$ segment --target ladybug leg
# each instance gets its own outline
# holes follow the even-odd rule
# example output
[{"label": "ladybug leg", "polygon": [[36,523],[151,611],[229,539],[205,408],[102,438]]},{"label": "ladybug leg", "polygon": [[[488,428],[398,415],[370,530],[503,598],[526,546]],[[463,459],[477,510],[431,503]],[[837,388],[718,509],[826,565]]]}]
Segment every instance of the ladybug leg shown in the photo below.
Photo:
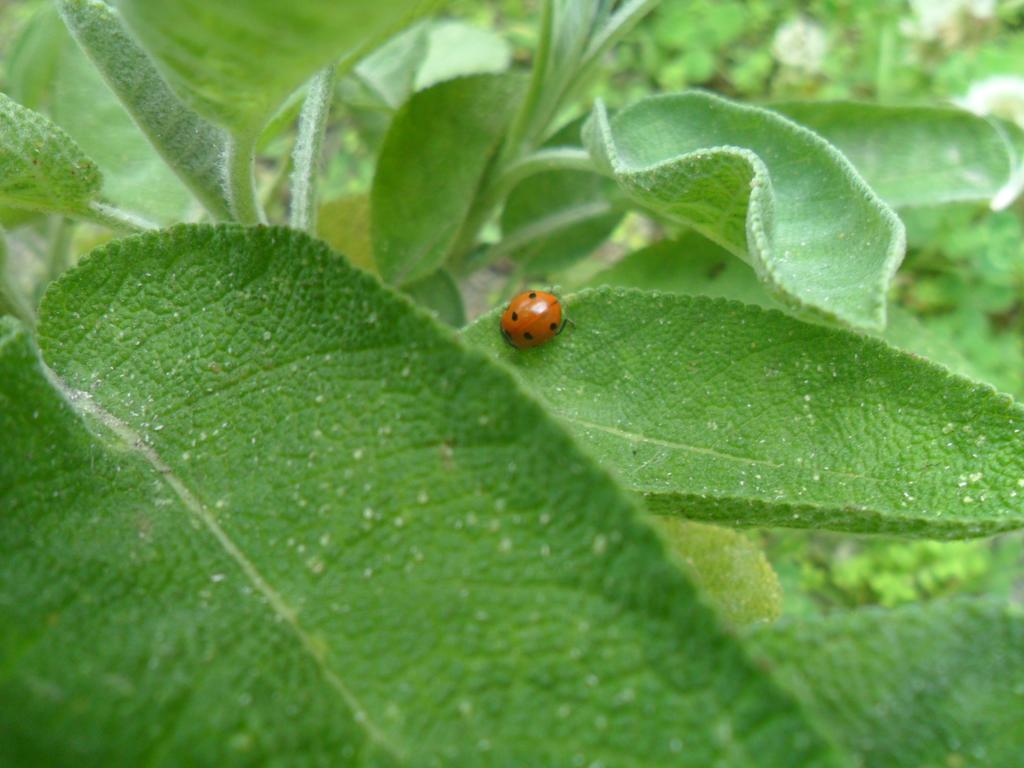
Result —
[{"label": "ladybug leg", "polygon": [[507,345],[514,348],[515,346],[512,341],[509,334],[504,328],[500,328],[500,332],[503,339]]},{"label": "ladybug leg", "polygon": [[575,329],[576,323],[569,318],[565,318],[562,323],[555,335],[560,335],[564,330],[567,324],[571,324]]}]

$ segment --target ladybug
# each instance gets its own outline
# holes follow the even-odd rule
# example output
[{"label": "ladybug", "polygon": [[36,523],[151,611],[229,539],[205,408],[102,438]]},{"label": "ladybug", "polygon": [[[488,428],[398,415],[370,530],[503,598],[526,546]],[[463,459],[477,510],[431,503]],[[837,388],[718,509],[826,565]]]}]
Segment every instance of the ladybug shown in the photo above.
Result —
[{"label": "ladybug", "polygon": [[502,336],[511,346],[522,349],[542,345],[561,333],[568,321],[563,319],[562,308],[558,298],[552,294],[542,291],[531,290],[519,294],[513,298],[501,318],[500,327]]}]

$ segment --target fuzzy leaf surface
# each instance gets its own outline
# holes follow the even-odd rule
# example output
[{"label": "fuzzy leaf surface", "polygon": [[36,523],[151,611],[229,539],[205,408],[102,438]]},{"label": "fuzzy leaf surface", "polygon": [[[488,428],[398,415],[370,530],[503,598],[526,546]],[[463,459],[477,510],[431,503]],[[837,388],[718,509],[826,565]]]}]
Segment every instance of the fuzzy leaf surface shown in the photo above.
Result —
[{"label": "fuzzy leaf surface", "polygon": [[605,287],[563,297],[567,314],[575,323],[553,342],[528,352],[509,348],[497,332],[497,312],[486,315],[467,328],[465,339],[515,368],[526,385],[626,486],[643,495],[651,511],[734,525],[809,527],[935,537],[981,536],[1024,526],[1024,456],[1020,449],[1024,410],[1007,397],[859,334],[801,322],[781,313],[722,300]]},{"label": "fuzzy leaf surface", "polygon": [[231,0],[178,0],[155,3],[150,0],[117,0],[116,4],[132,31],[157,63],[171,87],[199,113],[243,136],[252,138],[287,97],[315,73],[339,58],[348,64],[433,5],[433,0],[381,0],[372,3],[359,0],[309,0],[299,3],[282,3],[277,0],[253,0],[242,6]]},{"label": "fuzzy leaf surface", "polygon": [[[665,240],[631,253],[615,265],[592,276],[586,281],[586,287],[605,285],[732,299],[770,309],[780,309],[781,305],[769,295],[750,268],[720,247],[691,231],[674,240]],[[926,324],[915,314],[897,304],[888,307],[889,322],[883,332],[873,334],[893,347],[928,359],[945,366],[955,373],[992,385],[1009,393],[1014,391],[999,385],[1006,380],[994,377],[990,370],[971,361],[968,356],[972,349],[985,348],[980,345],[966,345]],[[1012,370],[1013,357],[1004,353],[996,356]],[[988,318],[975,311],[975,323],[984,324]]]},{"label": "fuzzy leaf surface", "polygon": [[986,601],[959,600],[913,605],[890,611],[868,609],[760,628],[750,636],[757,655],[820,716],[826,728],[865,766],[916,768],[920,766],[958,766],[983,768],[1015,768],[1024,752],[1024,731],[1019,726],[1024,718],[1024,617],[1019,608]]},{"label": "fuzzy leaf surface", "polygon": [[501,369],[457,342],[440,325],[318,242],[291,230],[191,226],[116,242],[94,253],[50,289],[41,307],[41,351],[61,383],[44,374],[26,334],[4,320],[0,334],[0,492],[0,746],[13,763],[70,762],[116,765],[319,763],[350,766],[509,765],[564,766],[578,760],[609,765],[748,765],[752,754],[773,764],[830,764],[833,757],[789,697],[749,662],[624,494]]},{"label": "fuzzy leaf surface", "polygon": [[225,151],[225,137],[223,131],[204,120],[183,105],[166,84],[150,59],[125,29],[118,13],[103,0],[57,0],[57,6],[68,28],[137,125],[167,164],[191,190],[216,219],[227,219],[229,207],[224,190],[223,160]]},{"label": "fuzzy leaf surface", "polygon": [[884,328],[886,292],[905,251],[905,229],[891,209],[869,188],[846,158],[816,134],[762,108],[739,105],[706,93],[690,92],[645,99],[610,118],[599,103],[585,130],[585,143],[599,167],[616,179],[625,193],[637,204],[670,219],[687,224],[749,263],[772,293],[791,306],[861,329]]},{"label": "fuzzy leaf surface", "polygon": [[1010,183],[1020,159],[1020,146],[1016,146],[1008,132],[990,120],[953,107],[914,106],[890,106],[849,102],[792,102],[772,104],[772,109],[811,129],[834,145],[846,155],[869,184],[886,202],[895,207],[936,205],[954,202],[991,201]]},{"label": "fuzzy leaf surface", "polygon": [[67,134],[45,117],[16,103],[0,92],[0,204],[20,208],[59,213],[74,214],[83,210],[98,194],[103,181],[96,166]]}]

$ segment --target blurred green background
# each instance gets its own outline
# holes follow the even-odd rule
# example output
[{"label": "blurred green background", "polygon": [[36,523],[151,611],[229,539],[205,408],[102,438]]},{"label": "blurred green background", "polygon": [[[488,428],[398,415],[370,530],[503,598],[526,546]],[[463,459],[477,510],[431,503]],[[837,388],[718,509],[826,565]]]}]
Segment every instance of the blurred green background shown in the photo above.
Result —
[{"label": "blurred green background", "polygon": [[[610,56],[588,93],[618,107],[648,94],[700,87],[746,101],[850,99],[887,103],[959,103],[1024,125],[1024,0],[806,0],[664,0]],[[1024,207],[1019,200],[998,212],[984,206],[956,206],[900,212],[908,228],[909,251],[893,290],[893,302],[912,313],[937,339],[955,350],[984,381],[1019,398],[1024,396]],[[970,542],[905,541],[804,532],[772,531],[745,534],[763,542],[784,586],[784,613],[820,612],[873,604],[891,606],[955,594],[990,593],[1024,603],[1024,536],[1017,534]],[[0,89],[61,123],[58,107],[67,109],[55,70],[72,55],[47,3],[40,0],[6,1],[0,7]],[[367,96],[350,77],[341,81],[325,144],[324,201],[337,216],[366,217],[363,193],[372,179],[374,154],[396,106]],[[541,3],[524,0],[454,1],[442,5],[443,16],[465,22],[480,31],[474,37],[455,27],[436,30],[436,43],[474,58],[476,67],[527,66],[536,40]],[[50,279],[109,234],[92,226],[73,226],[47,217],[0,212],[10,235],[12,280],[36,298]],[[283,211],[297,100],[268,127],[261,149],[259,187],[271,213]],[[613,246],[597,255],[603,263],[651,238],[651,225],[631,217],[613,235]],[[169,205],[182,216],[194,215],[171,178],[162,188],[169,203],[154,203],[156,215]],[[467,305],[486,306],[495,299],[493,284],[464,283]],[[450,58],[433,63],[429,77],[441,79],[452,62]],[[348,250],[357,264],[366,244],[350,243]],[[109,143],[115,135],[116,116],[110,118]]]}]

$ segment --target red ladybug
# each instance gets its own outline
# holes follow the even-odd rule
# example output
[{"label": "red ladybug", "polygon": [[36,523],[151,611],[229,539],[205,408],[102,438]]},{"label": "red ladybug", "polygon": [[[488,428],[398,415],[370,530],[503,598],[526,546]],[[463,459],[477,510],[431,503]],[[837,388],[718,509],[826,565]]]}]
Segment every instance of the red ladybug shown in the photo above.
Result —
[{"label": "red ladybug", "polygon": [[520,349],[538,346],[547,342],[562,332],[567,321],[563,318],[561,305],[557,297],[547,292],[531,290],[519,294],[513,298],[502,316],[500,326],[502,335],[509,344]]}]

